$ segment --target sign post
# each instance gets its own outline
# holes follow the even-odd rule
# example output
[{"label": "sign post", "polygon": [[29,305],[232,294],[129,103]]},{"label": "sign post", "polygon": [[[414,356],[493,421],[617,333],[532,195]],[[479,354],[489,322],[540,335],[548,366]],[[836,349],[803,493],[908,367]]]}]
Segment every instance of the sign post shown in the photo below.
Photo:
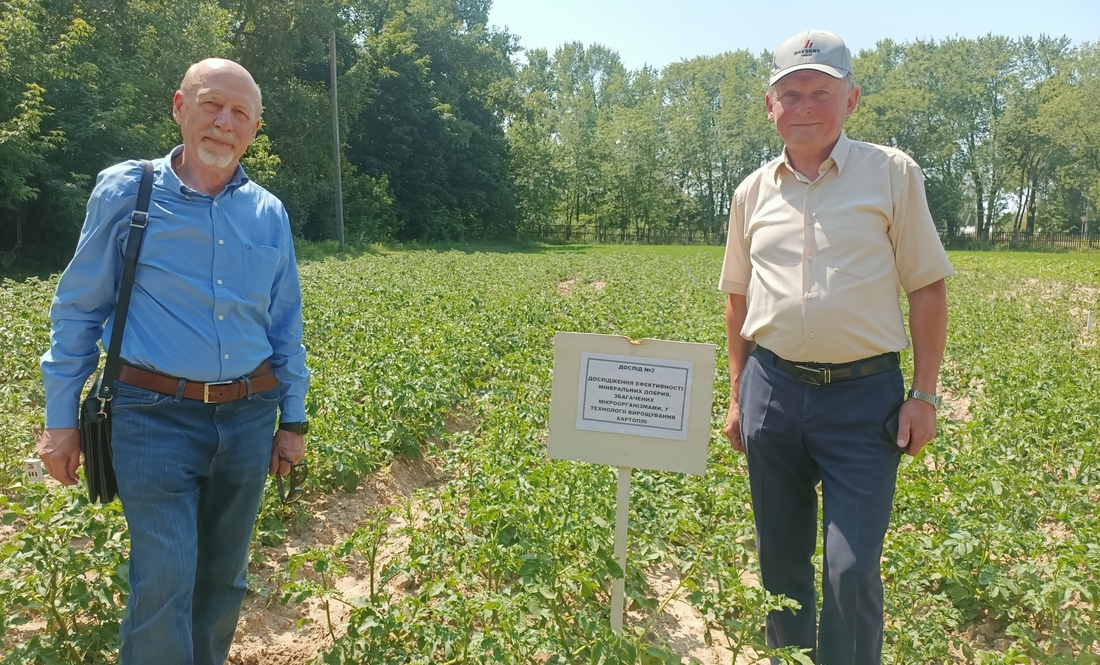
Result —
[{"label": "sign post", "polygon": [[614,554],[624,574],[612,582],[611,626],[615,632],[622,633],[631,473],[634,468],[701,474],[705,473],[711,418],[716,349],[714,345],[645,339],[637,342],[620,336],[558,332],[555,337],[555,355],[548,451],[550,458],[584,461],[618,467]]},{"label": "sign post", "polygon": [[[614,551],[614,555],[625,575],[627,564],[626,550],[627,546],[630,486],[632,469],[628,467],[619,467],[618,475]],[[611,625],[614,632],[621,633],[623,620],[625,589],[625,577],[620,577],[613,580],[612,589]]]}]

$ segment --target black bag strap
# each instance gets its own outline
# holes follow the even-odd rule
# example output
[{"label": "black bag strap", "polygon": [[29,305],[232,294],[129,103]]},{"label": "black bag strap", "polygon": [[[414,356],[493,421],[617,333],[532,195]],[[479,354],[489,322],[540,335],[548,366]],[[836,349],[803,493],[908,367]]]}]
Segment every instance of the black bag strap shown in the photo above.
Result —
[{"label": "black bag strap", "polygon": [[99,385],[98,398],[104,401],[110,400],[113,396],[113,387],[118,361],[121,351],[121,345],[135,278],[137,258],[149,219],[148,212],[153,184],[154,172],[152,162],[148,160],[141,160],[142,173],[136,207],[130,218],[130,229],[125,249],[122,279],[115,311],[115,318],[107,356]]}]

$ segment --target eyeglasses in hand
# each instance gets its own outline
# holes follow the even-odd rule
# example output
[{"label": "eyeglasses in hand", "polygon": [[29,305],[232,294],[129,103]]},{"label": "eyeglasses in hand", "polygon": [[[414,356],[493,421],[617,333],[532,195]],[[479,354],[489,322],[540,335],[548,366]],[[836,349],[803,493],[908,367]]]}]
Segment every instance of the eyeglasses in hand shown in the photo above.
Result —
[{"label": "eyeglasses in hand", "polygon": [[304,482],[308,476],[308,465],[304,460],[296,463],[284,458],[279,458],[283,461],[287,462],[290,466],[290,470],[286,477],[286,483],[289,487],[289,491],[284,490],[284,481],[282,475],[276,474],[276,482],[281,502],[285,505],[292,504],[300,500],[304,493]]}]

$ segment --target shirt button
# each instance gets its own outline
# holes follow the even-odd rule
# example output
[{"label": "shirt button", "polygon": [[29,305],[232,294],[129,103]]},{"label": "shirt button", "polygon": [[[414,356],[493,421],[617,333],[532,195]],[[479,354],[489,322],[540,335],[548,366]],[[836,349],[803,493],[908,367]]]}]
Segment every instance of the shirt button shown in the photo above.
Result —
[{"label": "shirt button", "polygon": [[810,338],[814,338],[815,337],[815,333],[812,332],[808,334]]},{"label": "shirt button", "polygon": [[190,201],[192,200],[190,196],[185,196],[186,200]]},{"label": "shirt button", "polygon": [[815,297],[813,293],[810,293],[806,295],[807,299],[812,299]]},{"label": "shirt button", "polygon": [[223,239],[219,239],[218,242],[219,245],[223,245],[224,244],[224,240]]},{"label": "shirt button", "polygon": [[213,206],[216,207],[218,206],[218,204],[215,200],[215,202],[213,202]]},{"label": "shirt button", "polygon": [[[225,354],[224,357],[224,359],[229,359],[229,354]],[[811,335],[812,337],[812,334]]]},{"label": "shirt button", "polygon": [[815,185],[811,184],[809,187],[810,190],[814,190],[815,189]]},{"label": "shirt button", "polygon": [[811,256],[807,258],[808,262],[812,262],[814,259],[815,258]]},{"label": "shirt button", "polygon": [[217,284],[220,285],[222,285],[223,281],[219,279],[218,281],[217,279]]},{"label": "shirt button", "polygon": [[219,315],[218,318],[218,320],[224,320],[224,316],[223,315]]}]

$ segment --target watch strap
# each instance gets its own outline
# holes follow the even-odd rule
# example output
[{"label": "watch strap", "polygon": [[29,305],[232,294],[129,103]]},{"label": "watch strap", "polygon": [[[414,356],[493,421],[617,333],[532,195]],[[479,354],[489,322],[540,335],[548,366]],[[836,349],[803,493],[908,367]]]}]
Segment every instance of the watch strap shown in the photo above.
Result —
[{"label": "watch strap", "polygon": [[280,422],[278,428],[282,430],[293,432],[302,435],[308,434],[309,425],[308,421],[301,421],[299,422]]},{"label": "watch strap", "polygon": [[923,392],[915,389],[911,389],[908,394],[909,398],[917,399],[930,404],[935,408],[939,407],[942,401],[941,396],[934,394]]}]

